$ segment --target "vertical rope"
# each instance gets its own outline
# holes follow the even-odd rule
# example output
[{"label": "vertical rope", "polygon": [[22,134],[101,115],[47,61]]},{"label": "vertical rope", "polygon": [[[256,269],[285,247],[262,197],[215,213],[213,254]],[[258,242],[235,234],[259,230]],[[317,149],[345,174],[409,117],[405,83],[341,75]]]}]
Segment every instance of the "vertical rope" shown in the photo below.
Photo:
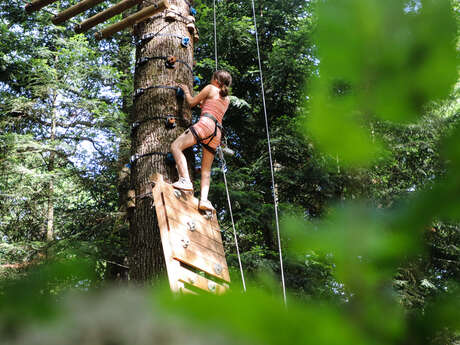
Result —
[{"label": "vertical rope", "polygon": [[277,198],[275,194],[275,183],[273,163],[271,146],[269,128],[265,95],[263,77],[259,43],[256,16],[254,0],[252,0],[252,6],[254,22],[255,34],[259,67],[262,97],[266,127],[268,146],[269,157],[270,163],[272,183],[273,194],[274,204],[277,235],[279,251],[280,265],[284,304],[287,304],[285,283],[283,261],[280,235]]},{"label": "vertical rope", "polygon": [[217,42],[217,32],[216,13],[216,0],[213,0],[213,7],[214,11],[213,15],[214,21],[214,40],[215,58],[215,69],[217,72],[218,68],[218,61]]},{"label": "vertical rope", "polygon": [[237,236],[234,222],[232,209],[227,180],[226,175],[226,163],[222,149],[219,146],[218,150],[219,158],[221,159],[222,163],[222,168],[224,180],[226,191],[228,205],[232,224],[235,243],[239,265],[242,281],[244,291],[246,292],[246,287],[244,273],[241,260]]},{"label": "vertical rope", "polygon": [[[236,230],[234,222],[233,214],[232,209],[231,202],[226,174],[226,163],[224,155],[222,149],[219,147],[217,151],[220,159],[222,163],[222,169],[224,180],[225,186],[228,205],[231,219],[234,237],[237,254],[239,265],[242,281],[244,291],[246,292],[246,286],[243,268],[241,258]],[[214,9],[214,37],[215,59],[215,70],[218,71],[218,62],[217,39],[217,33],[216,10],[216,0],[213,1]]]}]

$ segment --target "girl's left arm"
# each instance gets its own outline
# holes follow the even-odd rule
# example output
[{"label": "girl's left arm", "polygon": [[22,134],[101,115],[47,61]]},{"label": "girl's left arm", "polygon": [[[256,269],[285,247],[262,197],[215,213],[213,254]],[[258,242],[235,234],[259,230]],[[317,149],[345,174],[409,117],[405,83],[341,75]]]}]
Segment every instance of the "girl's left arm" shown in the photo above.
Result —
[{"label": "girl's left arm", "polygon": [[183,90],[184,90],[185,97],[187,102],[190,106],[192,108],[199,104],[208,97],[211,89],[211,85],[207,85],[199,94],[193,97],[190,93],[189,88],[185,85],[181,84],[177,85]]}]

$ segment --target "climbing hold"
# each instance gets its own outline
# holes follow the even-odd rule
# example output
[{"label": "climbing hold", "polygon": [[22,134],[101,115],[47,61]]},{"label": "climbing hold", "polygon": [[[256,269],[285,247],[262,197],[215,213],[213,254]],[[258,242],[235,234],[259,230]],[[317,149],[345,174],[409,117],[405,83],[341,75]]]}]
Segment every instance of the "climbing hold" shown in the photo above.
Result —
[{"label": "climbing hold", "polygon": [[195,76],[194,79],[193,83],[195,87],[196,86],[200,86],[201,83],[201,79],[197,76]]},{"label": "climbing hold", "polygon": [[223,270],[222,265],[218,264],[215,264],[214,266],[214,270],[217,275],[221,275]]},{"label": "climbing hold", "polygon": [[194,7],[190,7],[190,14],[193,16],[195,16],[197,13],[196,9]]},{"label": "climbing hold", "polygon": [[189,221],[188,223],[187,221],[188,230],[192,232],[196,231],[196,225],[193,221]]},{"label": "climbing hold", "polygon": [[176,94],[178,98],[179,97],[180,98],[184,98],[185,95],[184,90],[183,90],[179,87],[178,86]]},{"label": "climbing hold", "polygon": [[183,37],[181,41],[181,45],[186,48],[187,47],[189,46],[190,42],[190,38],[186,37]]},{"label": "climbing hold", "polygon": [[168,115],[166,119],[166,123],[165,124],[167,129],[172,129],[176,128],[177,124],[176,122],[176,118],[172,115]]},{"label": "climbing hold", "polygon": [[216,287],[217,287],[216,283],[215,283],[211,281],[209,281],[208,284],[208,288],[211,292],[215,292],[216,291]]},{"label": "climbing hold", "polygon": [[190,240],[186,238],[185,238],[180,241],[184,244],[182,244],[185,249],[188,248],[189,244],[190,246]]},{"label": "climbing hold", "polygon": [[166,164],[170,166],[174,166],[175,164],[175,160],[173,154],[169,152],[166,156],[165,158],[166,162]]},{"label": "climbing hold", "polygon": [[211,220],[212,218],[212,211],[205,211],[205,215],[204,216],[206,220]]},{"label": "climbing hold", "polygon": [[174,192],[174,194],[178,199],[181,198],[182,194],[180,190],[175,189]]},{"label": "climbing hold", "polygon": [[175,63],[177,62],[177,58],[174,56],[168,56],[165,62],[165,66],[168,68],[173,69],[175,68]]}]

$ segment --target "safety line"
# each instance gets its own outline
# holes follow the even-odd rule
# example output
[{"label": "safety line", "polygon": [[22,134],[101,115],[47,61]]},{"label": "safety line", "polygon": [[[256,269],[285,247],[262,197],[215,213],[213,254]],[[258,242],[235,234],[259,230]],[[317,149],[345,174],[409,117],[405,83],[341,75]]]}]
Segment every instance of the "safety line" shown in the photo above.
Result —
[{"label": "safety line", "polygon": [[226,163],[223,152],[220,146],[217,150],[220,159],[222,163],[222,169],[224,180],[226,191],[227,199],[232,225],[235,243],[240,270],[242,279],[243,288],[246,293],[246,286],[244,274],[238,242],[235,226],[234,221],[232,209],[231,202],[226,175]]},{"label": "safety line", "polygon": [[275,184],[274,171],[272,155],[270,137],[268,120],[264,86],[262,68],[258,35],[257,26],[255,7],[254,0],[251,0],[253,13],[255,34],[257,50],[260,76],[261,87],[263,104],[265,120],[267,136],[269,156],[271,172],[272,183],[274,204],[276,225],[278,242],[280,263],[281,277],[282,281],[283,295],[284,304],[287,305],[286,292],[284,273],[283,262],[280,233],[279,224],[278,209],[278,205]]},{"label": "safety line", "polygon": [[215,57],[215,69],[218,70],[218,60],[217,41],[217,33],[216,14],[216,0],[213,0],[213,6],[214,12],[213,10],[214,24],[214,39]]}]

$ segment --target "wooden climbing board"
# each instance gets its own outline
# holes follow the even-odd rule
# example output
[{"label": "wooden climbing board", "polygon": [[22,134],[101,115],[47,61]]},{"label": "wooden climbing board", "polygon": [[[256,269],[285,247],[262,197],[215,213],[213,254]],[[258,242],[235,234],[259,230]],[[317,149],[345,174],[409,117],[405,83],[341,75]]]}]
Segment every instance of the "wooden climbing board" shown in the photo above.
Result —
[{"label": "wooden climbing board", "polygon": [[198,200],[190,193],[177,190],[163,180],[163,176],[159,174],[154,174],[151,179],[154,184],[152,191],[166,263],[168,277],[171,289],[175,292],[198,293],[204,291],[218,294],[222,294],[229,288],[230,278],[224,251],[220,229],[215,212],[204,214],[198,210]]}]

